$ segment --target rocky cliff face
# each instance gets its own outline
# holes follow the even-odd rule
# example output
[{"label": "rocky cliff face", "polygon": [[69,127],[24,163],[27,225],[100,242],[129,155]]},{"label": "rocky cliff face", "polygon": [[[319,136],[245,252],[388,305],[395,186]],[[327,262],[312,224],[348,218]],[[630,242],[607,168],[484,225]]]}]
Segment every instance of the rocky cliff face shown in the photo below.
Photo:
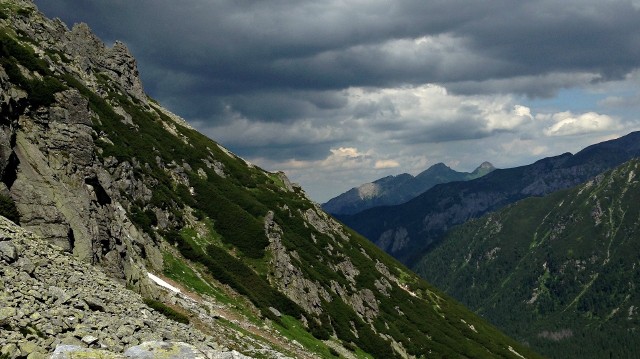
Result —
[{"label": "rocky cliff face", "polygon": [[[125,348],[146,341],[183,341],[236,349],[250,356],[279,357],[353,357],[414,357],[427,354],[471,357],[516,356],[512,351],[535,358],[535,354],[510,339],[441,294],[359,236],[332,219],[306,197],[303,190],[279,173],[270,173],[257,168],[196,131],[145,95],[137,75],[136,63],[122,43],[107,48],[82,24],[69,29],[59,21],[46,19],[29,1],[0,0],[0,142],[1,204],[16,203],[21,226],[60,250],[42,248],[42,259],[27,253],[32,263],[62,260],[49,277],[36,265],[29,282],[45,295],[22,301],[26,289],[12,283],[6,306],[24,308],[7,312],[5,320],[11,332],[10,357],[22,356],[21,342],[28,341],[39,347],[38,352],[49,352],[67,339],[81,346],[100,345],[126,356]],[[160,327],[144,323],[145,308],[138,296],[127,292],[125,299],[84,291],[56,305],[61,292],[50,288],[66,266],[79,272],[59,281],[59,287],[72,294],[97,275],[97,289],[110,293],[125,287],[163,304],[190,318],[192,326]],[[35,339],[23,325],[32,299],[79,317],[74,323],[47,325],[48,320],[33,321]],[[11,246],[5,245],[7,274],[21,265]],[[91,264],[117,282],[120,287],[88,270]],[[126,329],[110,328],[105,316],[116,317],[113,325]],[[111,308],[109,303],[120,300],[127,306]],[[175,335],[172,328],[185,328],[185,333]],[[211,338],[198,333],[197,326]]]},{"label": "rocky cliff face", "polygon": [[[38,106],[29,100],[35,95],[18,84],[15,78],[20,75],[30,81],[38,81],[38,77],[54,74],[71,74],[98,90],[99,76],[107,76],[118,84],[121,91],[144,103],[147,101],[138,77],[135,62],[122,43],[108,49],[91,33],[86,25],[77,25],[71,32],[61,22],[44,20],[29,1],[19,2],[22,12],[3,21],[5,27],[10,22],[17,33],[35,43],[20,51],[23,57],[33,55],[31,68],[23,67],[20,63],[3,67],[0,71],[0,87],[2,91],[2,138],[0,160],[4,189],[15,201],[21,215],[21,225],[50,240],[85,261],[102,265],[106,271],[115,277],[125,279],[129,285],[143,293],[150,292],[141,258],[149,259],[148,263],[160,270],[161,260],[157,246],[152,239],[140,233],[126,217],[120,192],[128,189],[113,187],[127,180],[126,172],[110,173],[107,169],[109,164],[99,157],[95,140],[100,138],[92,126],[96,114],[91,111],[87,99],[72,87],[56,93],[46,106]],[[8,52],[16,46],[5,29],[4,48],[7,56],[13,56]],[[37,63],[37,53],[46,54],[48,61]],[[7,70],[17,66],[20,74],[7,75]],[[129,192],[131,201],[145,194]]]}]

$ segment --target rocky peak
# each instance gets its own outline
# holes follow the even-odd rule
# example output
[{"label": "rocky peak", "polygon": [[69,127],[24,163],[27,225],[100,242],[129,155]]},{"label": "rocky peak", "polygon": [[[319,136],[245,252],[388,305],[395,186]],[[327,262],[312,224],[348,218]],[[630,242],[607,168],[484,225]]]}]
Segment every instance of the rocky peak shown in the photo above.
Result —
[{"label": "rocky peak", "polygon": [[482,163],[481,164],[478,168],[488,169],[492,168],[496,168],[492,165],[493,164],[487,161],[486,161]]},{"label": "rocky peak", "polygon": [[141,102],[147,104],[147,97],[144,92],[137,67],[137,63],[127,47],[122,41],[116,41],[111,48],[106,47],[102,41],[94,35],[88,25],[84,23],[80,23],[75,25],[67,35],[68,41],[65,45],[66,52],[75,55],[86,73],[92,71],[105,74],[118,83],[128,93]]},{"label": "rocky peak", "polygon": [[471,173],[471,176],[478,177],[486,174],[496,169],[490,162],[486,161],[482,163]]}]

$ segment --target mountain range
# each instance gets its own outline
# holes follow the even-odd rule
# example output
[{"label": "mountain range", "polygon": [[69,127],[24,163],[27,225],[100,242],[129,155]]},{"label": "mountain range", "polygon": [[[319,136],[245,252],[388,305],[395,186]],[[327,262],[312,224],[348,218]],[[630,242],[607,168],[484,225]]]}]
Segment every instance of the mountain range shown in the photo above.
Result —
[{"label": "mountain range", "polygon": [[541,196],[577,185],[632,158],[640,155],[640,132],[634,132],[620,138],[592,145],[575,154],[566,153],[561,155],[542,159],[530,165],[506,169],[498,169],[484,176],[474,180],[436,185],[417,197],[403,204],[372,208],[353,215],[335,215],[341,221],[369,239],[381,248],[402,262],[409,265],[414,263],[433,245],[439,242],[445,233],[453,227],[527,197]]},{"label": "mountain range", "polygon": [[495,169],[491,163],[484,162],[471,173],[455,171],[442,163],[437,163],[426,170],[415,176],[405,173],[395,176],[388,176],[369,183],[363,184],[327,201],[321,206],[326,212],[336,215],[351,215],[373,207],[401,204],[408,201],[438,184],[457,181],[465,181],[481,177]]},{"label": "mountain range", "polygon": [[331,218],[282,173],[267,172],[247,162],[190,127],[185,121],[145,94],[135,60],[121,41],[107,47],[82,23],[69,28],[58,19],[46,19],[29,0],[0,0],[0,213],[15,223],[0,219],[0,355],[4,358],[45,358],[55,351],[55,358],[79,357],[148,358],[165,353],[168,358],[235,357],[298,358],[392,358],[397,357],[538,358],[531,349],[512,339],[416,275],[361,236]]},{"label": "mountain range", "polygon": [[634,358],[639,356],[640,340],[637,335],[640,319],[638,312],[640,305],[640,200],[640,159],[636,158],[573,188],[556,192],[541,198],[528,198],[455,228],[447,234],[445,239],[415,265],[417,272],[513,336],[550,358]]}]

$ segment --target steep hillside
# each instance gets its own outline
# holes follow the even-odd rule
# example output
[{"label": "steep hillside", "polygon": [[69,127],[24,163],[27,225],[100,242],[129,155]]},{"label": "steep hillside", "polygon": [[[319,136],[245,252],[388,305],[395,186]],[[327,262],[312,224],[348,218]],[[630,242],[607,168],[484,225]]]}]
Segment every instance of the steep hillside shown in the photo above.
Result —
[{"label": "steep hillside", "polygon": [[634,358],[640,356],[640,340],[637,335],[640,324],[638,313],[640,306],[640,184],[640,159],[634,159],[611,171],[575,188],[554,193],[546,197],[526,199],[502,210],[456,228],[415,267],[419,273],[515,337],[530,343],[532,347],[552,358]]},{"label": "steep hillside", "polygon": [[357,213],[370,208],[380,206],[401,204],[419,195],[437,184],[458,181],[464,181],[482,177],[495,169],[491,163],[485,161],[471,173],[459,172],[453,170],[442,163],[435,164],[415,177],[406,173],[395,176],[388,176],[352,189],[330,200],[321,207],[329,213],[339,215],[348,215]]},{"label": "steep hillside", "polygon": [[445,232],[454,226],[527,197],[540,196],[577,185],[640,154],[640,132],[634,132],[617,139],[590,146],[574,155],[567,153],[559,156],[542,159],[530,165],[507,169],[498,169],[476,180],[437,185],[409,202],[395,206],[373,208],[351,216],[337,216],[346,224],[404,263],[411,265],[430,246],[440,240]]},{"label": "steep hillside", "polygon": [[[252,356],[267,357],[367,357],[536,357],[530,350],[510,339],[397,263],[363,238],[337,223],[307,198],[301,188],[290,183],[283,174],[264,172],[197,132],[144,94],[135,63],[124,44],[117,42],[109,49],[81,23],[69,30],[60,20],[46,20],[29,0],[0,0],[0,172],[2,181],[0,211],[84,263],[93,263],[108,275],[146,297],[148,304],[176,319],[190,318],[193,326],[213,336],[219,342]],[[97,338],[85,341],[74,335],[76,342],[118,351],[120,346],[100,337],[104,322],[91,325],[70,321],[61,333],[17,328],[27,310],[19,309],[2,318],[2,331],[9,322],[18,345],[45,339],[49,346],[62,336],[77,332]],[[78,308],[88,312],[100,308],[80,303]],[[228,331],[234,332],[235,343],[225,344]],[[72,282],[60,291],[75,292]],[[21,357],[13,350],[9,357]]]}]

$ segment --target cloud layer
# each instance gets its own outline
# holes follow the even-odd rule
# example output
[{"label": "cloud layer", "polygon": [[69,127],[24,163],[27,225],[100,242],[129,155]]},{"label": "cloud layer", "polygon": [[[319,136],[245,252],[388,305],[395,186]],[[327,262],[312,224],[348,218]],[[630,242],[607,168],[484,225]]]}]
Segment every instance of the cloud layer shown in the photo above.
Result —
[{"label": "cloud layer", "polygon": [[[36,0],[37,5],[49,16],[59,16],[68,23],[87,22],[105,41],[123,40],[138,59],[146,91],[213,138],[267,169],[285,169],[319,201],[337,193],[336,179],[342,182],[340,190],[399,171],[417,172],[440,160],[468,171],[485,159],[503,166],[521,164],[541,156],[569,150],[637,128],[640,51],[640,10],[637,1],[609,0],[540,0],[523,2],[494,0],[480,2],[411,0],[393,3],[377,0],[275,1],[189,0],[178,2],[165,0],[109,1]],[[322,175],[313,170],[318,165],[325,169]],[[345,155],[350,148],[356,156]],[[333,186],[324,177],[333,178]]]}]

